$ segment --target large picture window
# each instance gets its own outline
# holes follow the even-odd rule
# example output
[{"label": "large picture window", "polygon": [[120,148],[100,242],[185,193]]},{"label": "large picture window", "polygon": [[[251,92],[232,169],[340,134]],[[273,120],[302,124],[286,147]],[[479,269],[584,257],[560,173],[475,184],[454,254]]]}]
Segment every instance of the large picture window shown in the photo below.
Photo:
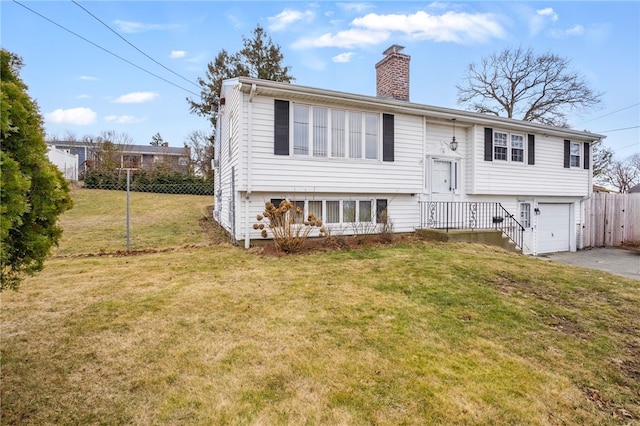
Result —
[{"label": "large picture window", "polygon": [[395,158],[394,146],[395,123],[393,114],[386,114],[300,104],[285,100],[274,99],[274,155],[284,155],[371,160],[380,160],[386,162],[393,162]]},{"label": "large picture window", "polygon": [[298,104],[293,105],[293,155],[307,155],[317,157],[326,157],[379,160],[382,140],[381,135],[381,115],[376,113],[367,113]]}]

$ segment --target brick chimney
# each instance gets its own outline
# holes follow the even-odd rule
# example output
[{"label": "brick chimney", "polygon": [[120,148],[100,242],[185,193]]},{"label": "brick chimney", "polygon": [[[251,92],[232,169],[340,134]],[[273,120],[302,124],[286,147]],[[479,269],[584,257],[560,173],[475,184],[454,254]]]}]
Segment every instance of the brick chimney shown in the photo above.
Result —
[{"label": "brick chimney", "polygon": [[384,58],[375,65],[376,71],[376,77],[377,97],[384,98],[389,98],[398,100],[409,101],[409,88],[410,56],[400,52],[405,48],[398,45],[393,45],[383,52]]}]

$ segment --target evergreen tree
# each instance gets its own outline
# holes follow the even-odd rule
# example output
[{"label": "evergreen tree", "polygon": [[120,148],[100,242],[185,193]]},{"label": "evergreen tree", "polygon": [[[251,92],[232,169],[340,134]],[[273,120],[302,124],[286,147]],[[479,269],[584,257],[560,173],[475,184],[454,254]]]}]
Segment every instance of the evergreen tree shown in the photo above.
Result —
[{"label": "evergreen tree", "polygon": [[58,216],[72,206],[68,185],[62,174],[47,158],[47,149],[44,139],[43,121],[36,103],[27,95],[27,87],[18,76],[23,65],[22,58],[2,48],[0,52],[1,98],[0,131],[0,231],[1,242],[0,261],[0,291],[8,288],[17,289],[24,274],[32,275],[43,268],[44,262],[53,245],[57,244],[63,231],[57,224]]},{"label": "evergreen tree", "polygon": [[165,142],[159,133],[156,133],[152,138],[152,139],[150,143],[151,146],[163,146],[161,145]]},{"label": "evergreen tree", "polygon": [[201,97],[199,102],[187,98],[191,112],[208,118],[215,130],[217,113],[219,106],[219,96],[223,80],[242,76],[282,82],[291,82],[294,78],[289,74],[290,68],[282,65],[283,57],[279,45],[273,43],[261,26],[257,25],[253,32],[253,38],[249,39],[243,37],[243,48],[235,54],[230,54],[224,49],[220,51],[214,60],[208,64],[205,79],[199,77],[198,82],[201,87]]}]

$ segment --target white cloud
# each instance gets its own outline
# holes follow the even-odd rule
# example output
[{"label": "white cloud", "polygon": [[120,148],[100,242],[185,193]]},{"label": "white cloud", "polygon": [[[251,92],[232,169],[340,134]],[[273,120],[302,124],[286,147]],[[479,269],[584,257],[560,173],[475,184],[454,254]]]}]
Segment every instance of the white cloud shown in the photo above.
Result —
[{"label": "white cloud", "polygon": [[355,53],[353,52],[345,52],[335,56],[332,58],[333,62],[340,63],[346,63],[350,62]]},{"label": "white cloud", "polygon": [[371,9],[374,7],[372,4],[364,2],[359,3],[355,2],[343,2],[336,5],[345,11],[351,12],[362,13],[367,10]]},{"label": "white cloud", "polygon": [[56,124],[79,125],[89,125],[95,123],[98,114],[89,108],[79,107],[78,108],[66,109],[57,109],[50,113],[45,113],[45,120],[51,123]]},{"label": "white cloud", "polygon": [[86,94],[82,94],[77,96],[76,95],[76,99],[90,99],[91,97],[91,96]]},{"label": "white cloud", "polygon": [[176,59],[183,58],[187,55],[187,51],[181,50],[175,50],[170,52],[170,58],[172,59]]},{"label": "white cloud", "polygon": [[550,8],[541,9],[536,11],[538,16],[543,16],[548,17],[554,22],[558,20],[558,16],[556,12],[552,8],[548,7]]},{"label": "white cloud", "polygon": [[104,120],[108,122],[112,122],[118,124],[133,124],[142,122],[146,120],[146,118],[142,117],[143,118],[138,118],[128,115],[116,116],[118,115],[109,115],[104,117]]},{"label": "white cloud", "polygon": [[388,39],[390,35],[390,32],[375,31],[371,31],[363,29],[349,29],[351,30],[342,31],[335,34],[327,33],[316,38],[309,38],[299,40],[293,44],[293,48],[324,47],[329,47],[352,48],[367,45],[376,45]]},{"label": "white cloud", "polygon": [[80,76],[79,79],[85,81],[95,81],[100,80],[96,77],[88,76]]},{"label": "white cloud", "polygon": [[575,25],[575,26],[567,30],[566,33],[573,36],[583,35],[585,31],[584,27],[581,25]]},{"label": "white cloud", "polygon": [[153,24],[138,22],[115,20],[114,24],[118,29],[120,31],[126,33],[138,33],[150,31],[167,30],[176,29],[181,27],[175,24]]},{"label": "white cloud", "polygon": [[150,92],[134,92],[121,96],[112,102],[117,103],[143,103],[151,101],[157,98],[159,95],[158,93]]},{"label": "white cloud", "polygon": [[551,7],[537,10],[535,15],[531,16],[529,20],[529,29],[532,36],[536,35],[545,28],[548,22],[558,22],[558,15]]},{"label": "white cloud", "polygon": [[303,20],[311,20],[314,16],[314,12],[308,10],[303,12],[290,9],[287,8],[277,15],[273,17],[268,18],[269,23],[270,21],[269,29],[273,31],[280,31],[285,29],[291,24],[298,21]]},{"label": "white cloud", "polygon": [[377,31],[398,31],[418,40],[431,40],[439,42],[453,42],[458,43],[485,42],[495,38],[505,38],[505,32],[495,16],[491,14],[474,14],[454,12],[450,11],[438,16],[429,14],[423,11],[419,11],[411,15],[399,15],[393,14],[387,15],[369,14],[361,18],[357,18],[352,22],[356,26]]},{"label": "white cloud", "polygon": [[327,33],[315,38],[301,39],[294,43],[294,48],[319,47],[331,47],[352,48],[378,44],[387,40],[393,32],[401,33],[413,39],[460,43],[486,42],[492,39],[505,37],[505,31],[495,16],[491,14],[476,14],[460,13],[451,11],[440,15],[432,15],[423,11],[419,11],[411,15],[397,14],[382,15],[373,13],[354,19],[351,23],[353,28],[339,32],[335,34]]},{"label": "white cloud", "polygon": [[553,38],[562,39],[569,38],[567,37],[581,36],[585,34],[585,28],[581,25],[575,25],[568,29],[564,30],[560,30],[554,29],[555,30],[550,30],[548,34]]}]

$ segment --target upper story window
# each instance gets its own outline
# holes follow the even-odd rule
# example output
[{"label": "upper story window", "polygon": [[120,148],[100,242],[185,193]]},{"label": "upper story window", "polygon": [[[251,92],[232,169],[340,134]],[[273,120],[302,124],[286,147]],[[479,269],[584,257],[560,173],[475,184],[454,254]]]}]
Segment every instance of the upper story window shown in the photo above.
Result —
[{"label": "upper story window", "polygon": [[511,162],[524,162],[524,135],[511,134]]},{"label": "upper story window", "polygon": [[574,143],[572,142],[570,146],[570,166],[573,167],[581,167],[580,157],[580,143]]},{"label": "upper story window", "polygon": [[518,134],[511,134],[499,131],[494,131],[493,136],[494,160],[498,160],[524,163],[524,151],[525,147],[524,140],[524,135]]},{"label": "upper story window", "polygon": [[508,150],[507,133],[500,132],[496,131],[493,136],[494,150],[494,160],[502,160],[506,161],[508,158]]},{"label": "upper story window", "polygon": [[[514,163],[519,163],[531,165],[535,165],[535,134],[527,134],[527,135],[502,131],[486,127],[484,129],[484,161],[504,161]],[[565,152],[568,157],[568,148],[569,147],[565,147]],[[568,167],[568,158],[565,161],[565,167]]]},{"label": "upper story window", "polygon": [[381,143],[381,123],[380,114],[351,111],[299,104],[293,104],[293,155],[307,155],[317,157],[349,158],[356,159],[379,159],[379,155]]},{"label": "upper story window", "polygon": [[333,158],[381,160],[385,162],[395,162],[395,125],[394,115],[347,110],[294,103],[286,100],[274,99],[274,155],[287,156],[291,155]]}]

